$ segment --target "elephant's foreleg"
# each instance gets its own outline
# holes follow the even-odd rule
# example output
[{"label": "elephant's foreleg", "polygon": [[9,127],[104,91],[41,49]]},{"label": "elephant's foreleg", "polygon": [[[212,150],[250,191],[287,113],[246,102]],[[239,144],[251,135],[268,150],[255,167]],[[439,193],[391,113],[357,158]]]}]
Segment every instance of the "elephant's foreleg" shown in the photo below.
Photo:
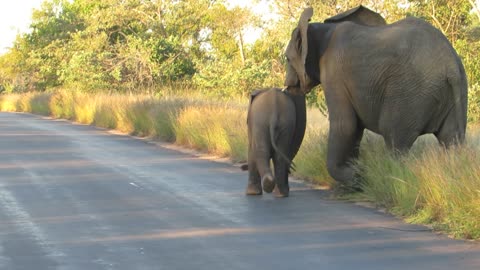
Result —
[{"label": "elephant's foreleg", "polygon": [[360,147],[361,141],[363,137],[364,132],[364,128],[362,127],[357,127],[357,132],[355,136],[354,145],[352,151],[351,157],[354,159],[358,159],[360,152]]},{"label": "elephant's foreleg", "polygon": [[291,163],[294,155],[293,153],[297,150],[295,145],[292,145],[293,140],[295,135],[295,130],[296,126],[295,122],[292,118],[291,121],[286,121],[276,129],[277,134],[275,135],[276,141],[274,145],[273,144],[275,150],[273,156],[275,175],[276,188],[275,193],[275,197],[287,197],[289,194],[289,189],[288,176],[290,169]]},{"label": "elephant's foreleg", "polygon": [[360,141],[361,141],[363,134],[363,128],[359,128],[354,115],[352,115],[353,121],[351,118],[343,119],[340,121],[331,120],[328,142],[327,159],[327,168],[331,176],[337,181],[344,184],[351,184],[355,177],[355,171],[351,163],[353,159],[358,157]]}]

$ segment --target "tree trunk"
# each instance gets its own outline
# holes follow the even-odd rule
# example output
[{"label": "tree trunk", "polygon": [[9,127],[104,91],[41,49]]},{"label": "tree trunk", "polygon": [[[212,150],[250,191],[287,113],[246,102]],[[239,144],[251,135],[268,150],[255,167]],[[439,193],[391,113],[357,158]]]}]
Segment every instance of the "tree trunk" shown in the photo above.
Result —
[{"label": "tree trunk", "polygon": [[239,31],[239,50],[242,63],[242,65],[245,65],[246,58],[245,56],[244,49],[244,45],[243,36],[241,31]]}]

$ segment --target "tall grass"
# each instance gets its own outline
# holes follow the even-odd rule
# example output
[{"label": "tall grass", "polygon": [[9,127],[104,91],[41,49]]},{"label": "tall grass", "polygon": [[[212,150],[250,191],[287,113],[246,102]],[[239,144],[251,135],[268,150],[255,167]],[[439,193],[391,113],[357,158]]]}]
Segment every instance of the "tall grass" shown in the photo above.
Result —
[{"label": "tall grass", "polygon": [[239,160],[246,160],[247,134],[245,127],[246,123],[246,114],[245,110],[231,109],[226,106],[219,107],[217,106],[195,106],[186,107],[180,111],[174,126],[176,137],[176,141],[180,144],[195,148],[204,149],[212,153],[222,156],[229,156],[238,161]]},{"label": "tall grass", "polygon": [[480,159],[478,146],[474,142],[474,140],[470,140],[466,145],[456,147],[447,151],[439,147],[428,147],[425,152],[418,157],[413,157],[418,161],[411,167],[415,174],[420,180],[419,188],[420,204],[419,211],[410,220],[424,223],[422,222],[430,222],[439,227],[448,229],[456,236],[464,238],[480,238]]},{"label": "tall grass", "polygon": [[[420,139],[407,155],[395,155],[386,150],[382,139],[368,132],[362,142],[360,158],[355,165],[362,182],[363,192],[359,195],[412,222],[428,224],[462,238],[480,239],[480,137],[477,132],[478,128],[470,127],[467,144],[446,150],[439,145],[431,135]],[[246,122],[247,100],[223,102],[213,102],[193,95],[156,97],[147,95],[117,95],[73,93],[66,90],[53,93],[33,93],[4,95],[0,96],[0,111],[20,111],[52,116],[112,129],[135,135],[157,138],[227,157],[235,161],[245,161],[248,143]],[[295,160],[296,168],[295,175],[325,185],[334,184],[326,169],[328,121],[316,110],[309,110],[307,131],[301,148]]]},{"label": "tall grass", "polygon": [[295,170],[293,174],[298,177],[306,179],[318,184],[330,186],[335,182],[329,175],[326,167],[328,130],[328,120],[316,109],[309,109],[307,116],[307,127],[305,136],[300,149],[294,160],[295,166]]},{"label": "tall grass", "polygon": [[449,232],[455,237],[471,239],[480,239],[480,158],[478,142],[480,138],[474,131],[470,131],[471,134],[464,145],[452,147],[448,150],[442,147],[433,139],[419,140],[410,153],[402,156],[397,156],[387,151],[384,145],[376,143],[365,143],[357,167],[363,179],[363,192],[362,196],[388,209],[395,214],[405,217],[411,222],[417,223],[430,224],[436,228]]}]

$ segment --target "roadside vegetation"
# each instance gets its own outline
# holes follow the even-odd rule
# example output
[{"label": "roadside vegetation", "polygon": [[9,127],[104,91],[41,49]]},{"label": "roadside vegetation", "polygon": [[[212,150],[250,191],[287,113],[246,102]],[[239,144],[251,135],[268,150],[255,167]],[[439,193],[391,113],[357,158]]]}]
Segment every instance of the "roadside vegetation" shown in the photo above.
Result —
[{"label": "roadside vegetation", "polygon": [[[130,0],[46,0],[40,9],[33,12],[30,32],[18,36],[13,46],[0,57],[0,110],[26,112],[55,117],[175,143],[242,162],[246,160],[247,140],[246,114],[249,93],[255,88],[283,85],[285,59],[283,51],[302,9],[309,3],[315,10],[313,21],[319,21],[352,7],[362,4],[382,14],[389,23],[410,15],[424,18],[444,33],[462,58],[469,79],[468,136],[466,145],[446,150],[440,147],[432,136],[421,137],[408,155],[396,156],[386,151],[383,140],[369,132],[362,143],[361,157],[355,165],[361,178],[364,191],[353,196],[358,200],[367,200],[411,222],[427,224],[460,238],[480,239],[480,136],[477,128],[480,116],[480,11],[473,0],[442,0],[436,1],[408,0],[270,1],[277,17],[266,17],[247,8],[229,6],[227,2],[219,0],[146,1]],[[307,96],[309,107],[306,137],[296,158],[296,176],[324,186],[335,185],[326,170],[326,153],[328,128],[327,113],[321,89],[317,89]],[[255,41],[247,41],[254,28],[262,32]]]}]

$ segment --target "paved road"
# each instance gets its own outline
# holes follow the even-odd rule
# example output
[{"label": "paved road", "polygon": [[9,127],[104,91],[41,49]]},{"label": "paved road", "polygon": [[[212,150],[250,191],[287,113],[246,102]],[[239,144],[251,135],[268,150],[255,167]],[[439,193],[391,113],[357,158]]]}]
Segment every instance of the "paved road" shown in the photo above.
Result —
[{"label": "paved road", "polygon": [[329,269],[383,269],[480,269],[480,245],[453,240],[425,231],[423,227],[406,225],[391,217],[370,209],[328,199],[323,191],[311,190],[297,183],[288,199],[275,199],[270,194],[259,197],[245,197],[246,173],[233,166],[200,159],[125,136],[117,136],[89,126],[73,125],[68,122],[48,120],[26,114],[0,113],[0,269],[66,269],[70,270],[123,269],[127,270],[234,269]]}]

